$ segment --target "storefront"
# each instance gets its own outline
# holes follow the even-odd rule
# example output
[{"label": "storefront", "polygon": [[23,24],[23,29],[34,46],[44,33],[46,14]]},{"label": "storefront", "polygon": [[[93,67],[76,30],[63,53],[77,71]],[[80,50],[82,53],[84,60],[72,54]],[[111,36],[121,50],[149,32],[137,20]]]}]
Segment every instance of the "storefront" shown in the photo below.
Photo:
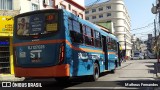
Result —
[{"label": "storefront", "polygon": [[12,48],[13,49],[12,45],[13,29],[13,17],[9,16],[0,16],[0,74],[6,75],[10,74],[14,74],[13,59],[13,52]]}]

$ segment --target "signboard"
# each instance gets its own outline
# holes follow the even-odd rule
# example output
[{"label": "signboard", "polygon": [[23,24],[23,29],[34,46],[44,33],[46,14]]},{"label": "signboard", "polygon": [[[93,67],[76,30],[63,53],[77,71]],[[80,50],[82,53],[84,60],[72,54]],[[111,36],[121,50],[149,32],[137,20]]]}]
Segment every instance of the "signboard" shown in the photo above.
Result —
[{"label": "signboard", "polygon": [[108,21],[106,22],[98,22],[95,24],[105,27],[103,28],[107,28],[109,31],[110,32],[114,34],[115,30],[114,31],[114,26],[112,21]]},{"label": "signboard", "polygon": [[13,17],[9,16],[0,16],[0,32],[13,32]]},{"label": "signboard", "polygon": [[35,14],[22,17],[18,17],[17,20],[17,35],[33,35],[44,34],[49,32],[53,32],[58,30],[58,14],[56,13],[42,13],[40,14]]},{"label": "signboard", "polygon": [[18,21],[17,25],[18,27],[18,29],[17,34],[20,35],[28,34],[29,30],[29,17],[28,16],[26,17],[22,17],[18,18],[17,22]]},{"label": "signboard", "polygon": [[30,18],[30,24],[29,22],[30,26],[29,24],[30,28],[30,33],[32,34],[36,33],[40,33],[44,32],[44,27],[43,29],[44,25],[45,20],[44,22],[45,18],[43,14],[34,14],[36,15],[32,15]]}]

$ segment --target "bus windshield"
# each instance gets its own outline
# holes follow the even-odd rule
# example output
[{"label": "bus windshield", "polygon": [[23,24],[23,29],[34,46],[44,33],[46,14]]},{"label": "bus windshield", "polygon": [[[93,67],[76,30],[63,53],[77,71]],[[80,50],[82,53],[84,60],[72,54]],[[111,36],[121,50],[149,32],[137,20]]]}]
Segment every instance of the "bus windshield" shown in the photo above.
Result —
[{"label": "bus windshield", "polygon": [[54,12],[50,13],[45,13],[35,14],[23,16],[21,17],[22,16],[17,17],[16,30],[16,35],[21,36],[30,36],[39,35],[43,35],[54,32],[58,30],[58,12]]}]

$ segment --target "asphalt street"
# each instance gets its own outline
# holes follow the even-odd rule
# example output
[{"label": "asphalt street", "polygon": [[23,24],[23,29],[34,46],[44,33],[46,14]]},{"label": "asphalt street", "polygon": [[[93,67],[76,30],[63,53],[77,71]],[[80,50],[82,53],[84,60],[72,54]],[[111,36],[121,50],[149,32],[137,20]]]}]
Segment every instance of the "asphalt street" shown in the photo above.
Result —
[{"label": "asphalt street", "polygon": [[[108,72],[102,73],[98,81],[94,82],[90,82],[88,78],[89,77],[78,77],[70,79],[68,82],[57,82],[53,79],[31,79],[21,82],[24,83],[41,83],[42,87],[40,88],[32,88],[34,87],[26,88],[12,88],[12,90],[21,90],[19,89],[28,90],[33,90],[37,89],[44,90],[48,89],[57,90],[67,89],[68,90],[114,90],[112,89],[119,90],[132,90],[130,89],[137,90],[160,90],[160,82],[158,77],[157,76],[157,60],[155,59],[147,59],[143,60],[129,60],[125,62],[123,62],[121,66],[116,69],[115,73]],[[3,90],[11,89],[9,88],[0,88],[0,90],[5,89]],[[148,85],[150,86],[147,86]]]}]

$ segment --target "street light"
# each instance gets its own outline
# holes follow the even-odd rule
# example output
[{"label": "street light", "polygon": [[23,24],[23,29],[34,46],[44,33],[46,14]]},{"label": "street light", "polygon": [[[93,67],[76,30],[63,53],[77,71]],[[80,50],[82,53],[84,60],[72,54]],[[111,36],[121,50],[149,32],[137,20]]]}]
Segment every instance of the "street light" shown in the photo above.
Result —
[{"label": "street light", "polygon": [[126,60],[126,34],[124,34],[124,38],[125,48],[124,55]]},{"label": "street light", "polygon": [[124,57],[126,57],[126,49],[127,51],[126,42],[126,33],[127,35],[126,31],[125,29],[123,33],[120,33],[124,35],[124,51],[123,49],[124,53],[123,51]]}]

